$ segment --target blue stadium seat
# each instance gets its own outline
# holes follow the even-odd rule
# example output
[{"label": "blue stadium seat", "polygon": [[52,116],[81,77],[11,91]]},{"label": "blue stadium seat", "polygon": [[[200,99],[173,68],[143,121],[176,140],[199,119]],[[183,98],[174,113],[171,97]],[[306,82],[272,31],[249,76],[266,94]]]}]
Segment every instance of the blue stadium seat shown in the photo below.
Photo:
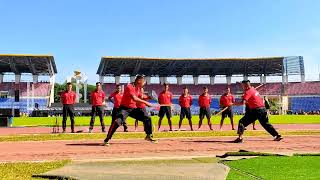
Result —
[{"label": "blue stadium seat", "polygon": [[294,112],[298,112],[301,110],[306,111],[304,112],[316,111],[320,110],[320,97],[315,96],[313,97],[290,97],[289,100],[289,110],[293,111]]},{"label": "blue stadium seat", "polygon": [[[27,103],[28,99],[24,98],[22,98],[21,97],[20,102],[14,102],[14,98],[0,98],[0,108],[10,108],[14,107],[15,108],[19,108],[20,110],[20,112],[24,112],[24,113],[28,112],[27,105]],[[33,100],[34,102],[39,104],[39,109],[46,109],[47,107],[48,99],[46,98],[36,98]],[[29,99],[29,105],[30,104],[32,103],[32,99]]]}]

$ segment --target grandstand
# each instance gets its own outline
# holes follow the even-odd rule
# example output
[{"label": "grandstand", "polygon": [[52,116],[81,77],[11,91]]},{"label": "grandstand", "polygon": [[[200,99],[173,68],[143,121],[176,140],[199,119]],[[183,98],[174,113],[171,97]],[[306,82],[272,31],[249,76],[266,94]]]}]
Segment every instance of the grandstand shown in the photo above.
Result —
[{"label": "grandstand", "polygon": [[320,82],[319,81],[317,82],[296,83],[288,83],[286,86],[285,84],[286,94],[289,95],[320,95]]},{"label": "grandstand", "polygon": [[[252,85],[256,87],[259,86],[258,90],[261,94],[278,100],[281,106],[278,111],[284,113],[288,111],[298,111],[306,107],[305,111],[316,111],[320,109],[320,103],[317,102],[320,97],[320,82],[305,82],[304,60],[302,56],[291,56],[289,57],[273,57],[251,58],[155,58],[133,57],[102,57],[97,72],[100,78],[100,82],[104,82],[104,77],[114,78],[114,83],[104,83],[104,89],[108,95],[113,91],[115,84],[120,84],[120,76],[129,76],[131,81],[133,81],[135,74],[141,74],[145,75],[147,84],[146,91],[155,90],[158,94],[162,89],[161,84],[167,81],[167,77],[176,77],[178,83],[170,85],[170,90],[174,95],[174,103],[177,104],[177,98],[182,92],[183,87],[189,87],[191,95],[199,95],[202,91],[202,86],[207,86],[211,95],[213,95],[213,101],[211,106],[212,110],[219,110],[218,99],[228,85],[231,89],[231,91],[235,94],[237,98],[240,98],[242,91],[240,87],[237,83],[232,83],[232,78],[242,76],[244,80],[253,77],[260,77],[260,82]],[[182,84],[182,78],[185,74],[193,76],[193,84]],[[267,82],[267,76],[282,76],[282,82]],[[200,75],[208,75],[210,79],[210,83],[202,84],[198,81]],[[215,83],[215,76],[226,76],[226,84]],[[300,75],[300,82],[288,82],[288,76]],[[195,100],[193,104],[193,112],[197,114],[197,96],[194,96]],[[160,84],[151,84],[151,77],[158,77]],[[235,111],[242,112],[244,108],[239,106]],[[304,106],[304,103],[308,103],[308,106]]]},{"label": "grandstand", "polygon": [[[53,101],[53,92],[55,79],[55,75],[57,71],[55,63],[53,56],[43,55],[20,55],[4,54],[0,54],[0,109],[19,109],[23,113],[30,113],[34,110],[41,110],[46,109]],[[32,81],[22,82],[21,79],[22,76],[32,76]],[[39,76],[45,76],[50,78],[48,82],[39,82]],[[6,76],[14,76],[14,82],[6,82]]]}]

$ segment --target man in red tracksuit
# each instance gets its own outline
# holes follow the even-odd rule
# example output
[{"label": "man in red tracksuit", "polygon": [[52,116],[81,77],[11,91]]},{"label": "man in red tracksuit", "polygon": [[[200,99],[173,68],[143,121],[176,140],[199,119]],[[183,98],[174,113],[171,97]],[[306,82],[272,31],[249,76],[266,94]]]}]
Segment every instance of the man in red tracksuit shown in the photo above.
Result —
[{"label": "man in red tracksuit", "polygon": [[[114,120],[115,120],[117,115],[120,111],[119,112],[120,108],[120,105],[123,95],[121,87],[121,85],[116,85],[116,91],[115,91],[107,98],[112,102],[113,102],[114,106],[112,112],[112,120],[111,124],[112,124]],[[128,132],[128,127],[126,123],[123,124],[124,130],[124,132]],[[112,100],[113,97],[113,101]]]},{"label": "man in red tracksuit", "polygon": [[220,127],[220,131],[222,128],[225,117],[229,117],[231,122],[232,130],[234,130],[233,116],[233,112],[231,104],[232,105],[235,101],[235,99],[233,95],[232,95],[229,86],[228,88],[227,86],[226,91],[220,98],[220,105],[221,109],[227,108],[226,110],[222,112],[221,116]]},{"label": "man in red tracksuit", "polygon": [[61,133],[65,133],[66,131],[66,123],[68,114],[69,114],[71,123],[71,132],[74,133],[74,106],[76,98],[76,94],[73,90],[72,92],[72,83],[68,82],[66,86],[67,86],[67,89],[61,93],[60,98],[61,98],[61,102],[63,105],[63,119],[62,124],[63,132]]},{"label": "man in red tracksuit", "polygon": [[168,120],[169,128],[170,128],[169,131],[172,131],[172,125],[171,118],[172,114],[171,111],[171,107],[173,95],[169,90],[169,84],[164,83],[163,85],[164,89],[158,96],[158,101],[160,105],[159,116],[158,127],[158,131],[160,131],[161,123],[164,116],[165,114]]},{"label": "man in red tracksuit", "polygon": [[210,122],[211,116],[210,107],[211,101],[211,97],[208,93],[208,89],[207,87],[203,87],[203,94],[200,95],[198,101],[200,109],[199,116],[199,122],[198,129],[200,129],[203,120],[205,116],[206,116],[210,130],[214,130],[212,128],[211,120]]},{"label": "man in red tracksuit", "polygon": [[96,83],[96,88],[95,90],[91,92],[91,103],[92,105],[91,118],[89,130],[89,133],[91,133],[93,129],[96,113],[99,116],[102,130],[102,132],[105,132],[105,126],[103,117],[104,117],[105,96],[105,94],[102,89],[100,81]]},{"label": "man in red tracksuit", "polygon": [[109,142],[115,132],[120,125],[122,125],[128,116],[143,122],[146,135],[145,140],[146,140],[153,143],[157,143],[157,140],[154,139],[152,133],[152,124],[151,117],[146,115],[145,114],[141,109],[137,108],[136,102],[140,102],[138,103],[143,103],[150,107],[152,106],[152,104],[146,101],[139,98],[141,94],[141,89],[144,85],[145,81],[143,76],[141,75],[137,75],[133,83],[128,84],[124,90],[123,99],[122,97],[120,108],[120,113],[118,113],[116,118],[115,120],[110,127],[106,138],[104,141],[104,146],[110,146]]},{"label": "man in red tracksuit", "polygon": [[179,130],[180,130],[182,122],[185,116],[188,119],[190,127],[190,130],[193,131],[191,115],[191,111],[190,108],[192,104],[192,97],[189,93],[189,91],[187,87],[184,87],[183,89],[183,93],[179,98],[179,104],[181,108],[180,117],[179,126]]},{"label": "man in red tracksuit", "polygon": [[269,120],[266,108],[262,98],[260,96],[259,92],[253,87],[251,85],[249,80],[246,80],[242,81],[242,86],[244,93],[241,102],[236,102],[232,105],[242,105],[246,104],[248,105],[248,109],[246,110],[245,114],[239,121],[238,127],[238,131],[239,137],[233,142],[238,143],[242,143],[243,141],[243,134],[247,126],[252,123],[257,119],[258,119],[262,127],[270,134],[274,137],[274,141],[279,141],[283,139],[282,137],[269,122]]}]

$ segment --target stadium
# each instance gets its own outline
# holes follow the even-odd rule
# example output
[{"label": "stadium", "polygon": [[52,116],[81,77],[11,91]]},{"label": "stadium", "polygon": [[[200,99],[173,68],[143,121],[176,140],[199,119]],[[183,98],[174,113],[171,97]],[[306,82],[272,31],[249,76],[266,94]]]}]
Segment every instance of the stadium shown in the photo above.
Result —
[{"label": "stadium", "polygon": [[48,179],[71,180],[313,180],[320,179],[320,104],[320,1],[312,0],[225,1],[211,0],[194,1],[172,0],[151,1],[147,0],[107,0],[56,0],[52,1],[28,0],[0,0],[0,180],[44,180]]},{"label": "stadium", "polygon": [[[188,87],[194,98],[201,94],[203,86],[207,86],[213,98],[210,108],[214,111],[219,111],[219,98],[223,94],[226,87],[230,87],[232,92],[239,99],[243,93],[239,84],[231,79],[248,79],[252,77],[258,77],[259,81],[253,83],[262,96],[267,96],[277,103],[276,114],[304,114],[306,113],[319,114],[320,106],[320,81],[305,81],[305,75],[303,56],[293,56],[289,57],[240,58],[239,58],[214,58],[184,59],[129,57],[102,57],[97,72],[99,76],[100,82],[103,82],[103,89],[107,95],[110,95],[114,90],[117,83],[125,87],[126,83],[120,83],[120,78],[129,77],[129,82],[133,82],[136,75],[141,74],[145,76],[146,82],[146,91],[154,90],[159,94],[162,90],[162,84],[170,79],[174,78],[176,82],[170,83],[170,91],[174,94],[173,104],[178,110],[178,97],[181,95],[183,87]],[[0,109],[15,110],[16,117],[22,114],[30,116],[37,116],[61,113],[61,105],[59,101],[55,102],[54,95],[59,93],[54,91],[55,77],[58,71],[53,56],[29,55],[1,55],[1,73],[0,82],[1,102]],[[86,101],[90,98],[86,90],[87,84],[82,82],[84,91],[82,93],[83,101],[81,104],[77,99],[76,111],[86,111],[90,110],[90,104]],[[199,114],[198,102],[196,99],[191,107],[193,114]],[[273,76],[278,76],[283,80],[280,82],[268,82],[267,79]],[[300,82],[288,82],[289,76],[300,76]],[[192,76],[193,82],[183,83],[183,76],[187,75]],[[4,76],[14,76],[14,81],[8,82],[4,82]],[[215,77],[224,78],[226,83],[215,83]],[[244,107],[236,107],[235,111],[239,114],[244,113]],[[209,83],[198,82],[202,75],[209,80]],[[30,76],[29,81],[21,81],[22,76]],[[39,81],[39,76],[46,77],[47,81]],[[151,78],[158,79],[158,83],[151,83]],[[113,104],[109,102],[106,110],[112,108]],[[79,81],[80,85],[76,86],[77,92],[79,95],[79,87],[83,87]],[[70,77],[67,81],[71,81]],[[108,82],[104,82],[106,78]]]},{"label": "stadium", "polygon": [[[0,155],[4,162],[24,161],[29,162],[58,160],[53,166],[58,169],[31,173],[32,177],[49,179],[60,178],[90,179],[94,176],[101,179],[111,179],[115,177],[122,179],[134,178],[139,179],[159,179],[159,174],[165,179],[175,178],[206,179],[232,179],[240,176],[246,179],[250,177],[254,179],[264,175],[247,175],[245,171],[238,171],[237,166],[227,161],[233,158],[240,159],[261,156],[267,156],[266,162],[268,158],[284,156],[294,158],[309,154],[317,158],[320,147],[319,141],[320,89],[320,81],[306,81],[303,56],[266,57],[246,58],[159,58],[102,56],[96,72],[102,85],[102,89],[108,98],[119,84],[124,90],[128,83],[134,82],[137,75],[143,75],[145,82],[144,88],[146,92],[155,91],[158,95],[163,89],[163,83],[169,84],[169,90],[173,94],[172,105],[173,116],[172,124],[176,130],[180,110],[179,97],[186,86],[189,90],[191,95],[194,99],[191,106],[192,122],[197,125],[199,110],[198,98],[202,91],[203,87],[207,87],[212,99],[209,110],[212,115],[213,131],[204,126],[200,129],[193,132],[188,130],[187,122],[183,122],[183,127],[181,131],[168,131],[165,119],[161,131],[157,131],[155,127],[158,121],[159,108],[147,108],[152,120],[154,137],[159,139],[159,144],[154,144],[143,141],[143,124],[139,124],[137,132],[134,130],[134,118],[128,118],[129,132],[122,132],[121,126],[115,136],[110,147],[106,147],[101,143],[107,134],[98,132],[100,123],[96,120],[94,133],[89,132],[90,115],[92,106],[90,102],[92,89],[85,74],[79,70],[74,71],[73,75],[64,80],[71,83],[77,96],[74,106],[76,133],[67,133],[62,133],[62,121],[63,107],[60,101],[61,94],[65,89],[66,83],[59,90],[55,77],[60,72],[53,55],[0,54],[0,107],[1,111],[0,148]],[[228,86],[237,101],[241,101],[244,92],[240,85],[242,80],[250,80],[252,85],[260,94],[267,97],[271,103],[270,116],[270,121],[284,137],[284,141],[276,142],[272,141],[261,125],[257,125],[259,130],[253,131],[249,126],[246,135],[249,140],[242,144],[234,144],[230,141],[237,135],[237,131],[231,131],[229,120],[225,120],[226,127],[222,130],[218,129],[221,108],[219,101]],[[111,125],[111,113],[114,103],[106,99],[104,120],[108,130]],[[234,106],[235,125],[246,111],[244,106]],[[92,169],[97,168],[100,172],[105,170],[102,165],[112,170],[97,175]],[[132,160],[142,167],[128,168]],[[180,167],[192,169],[183,176]],[[143,169],[159,167],[155,172],[147,172]],[[299,81],[288,81],[292,76],[299,77]],[[191,77],[192,81],[186,82],[186,77]],[[150,100],[155,105],[159,103],[155,100]],[[67,125],[68,132],[70,124],[68,118]],[[11,77],[12,81],[6,81],[7,77]],[[268,81],[274,77],[278,81]],[[212,173],[203,175],[206,170]],[[305,177],[298,172],[300,178]],[[268,163],[262,165],[269,167]],[[112,167],[117,163],[117,167]]]}]

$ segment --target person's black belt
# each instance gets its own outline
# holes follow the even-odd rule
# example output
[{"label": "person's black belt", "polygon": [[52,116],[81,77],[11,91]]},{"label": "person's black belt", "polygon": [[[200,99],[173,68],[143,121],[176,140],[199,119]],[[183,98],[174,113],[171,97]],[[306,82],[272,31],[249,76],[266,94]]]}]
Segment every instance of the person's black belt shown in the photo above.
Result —
[{"label": "person's black belt", "polygon": [[119,108],[123,109],[124,110],[133,109],[135,108],[130,108],[122,105],[121,104]]},{"label": "person's black belt", "polygon": [[266,108],[264,107],[259,107],[255,108],[250,110],[261,110]]}]

